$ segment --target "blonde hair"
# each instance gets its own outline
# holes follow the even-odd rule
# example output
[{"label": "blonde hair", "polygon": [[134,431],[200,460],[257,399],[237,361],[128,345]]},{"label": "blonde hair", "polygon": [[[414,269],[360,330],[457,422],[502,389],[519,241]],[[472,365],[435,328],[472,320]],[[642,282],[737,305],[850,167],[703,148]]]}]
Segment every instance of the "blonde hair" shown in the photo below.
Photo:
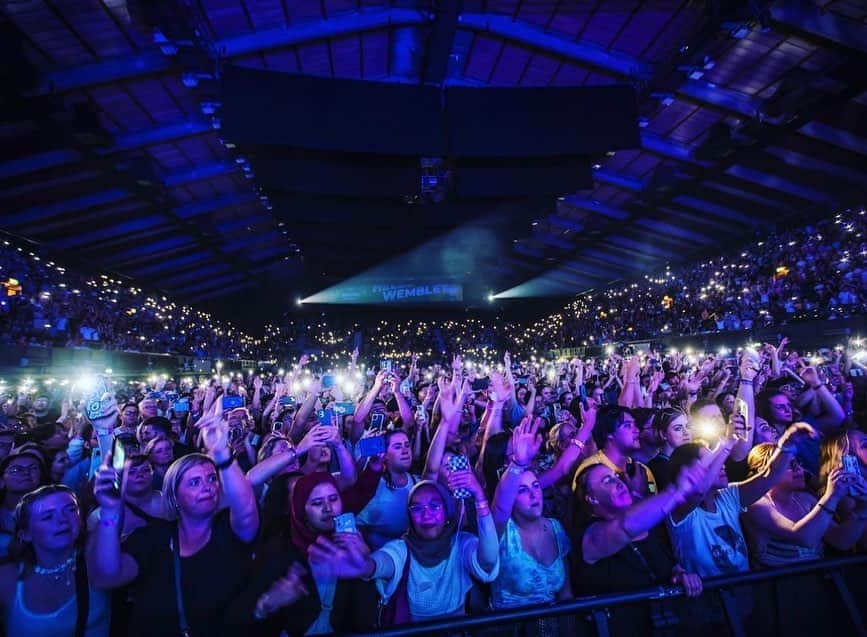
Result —
[{"label": "blonde hair", "polygon": [[747,462],[750,471],[750,475],[755,475],[761,473],[767,469],[776,448],[775,444],[771,443],[760,443],[751,449],[747,458]]},{"label": "blonde hair", "polygon": [[145,447],[142,453],[148,457],[152,453],[153,449],[158,443],[163,442],[168,442],[171,446],[172,442],[169,437],[163,434],[159,434],[159,435],[149,441]]},{"label": "blonde hair", "polygon": [[850,437],[851,431],[847,431],[825,437],[820,444],[820,452],[819,457],[820,461],[818,481],[818,486],[819,494],[823,495],[826,489],[829,473],[842,465],[842,458],[849,453],[852,442]]},{"label": "blonde hair", "polygon": [[178,487],[187,471],[196,466],[205,465],[210,465],[216,469],[216,463],[208,456],[201,453],[192,453],[181,457],[174,461],[167,470],[163,480],[163,493],[171,509],[176,515],[178,510],[177,497]]}]

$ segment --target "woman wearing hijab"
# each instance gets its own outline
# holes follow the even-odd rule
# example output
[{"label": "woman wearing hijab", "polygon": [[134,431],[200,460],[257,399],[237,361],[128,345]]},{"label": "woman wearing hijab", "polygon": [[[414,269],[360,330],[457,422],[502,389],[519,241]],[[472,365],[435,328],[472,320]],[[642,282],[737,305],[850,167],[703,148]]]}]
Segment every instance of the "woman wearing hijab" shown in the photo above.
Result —
[{"label": "woman wearing hijab", "polygon": [[343,513],[343,503],[335,478],[328,472],[315,472],[298,479],[292,491],[290,502],[290,542],[275,536],[261,552],[257,562],[258,570],[245,602],[260,625],[264,635],[279,635],[284,631],[290,635],[311,635],[362,631],[372,627],[375,595],[371,586],[359,581],[340,581],[328,564],[307,562],[308,548],[321,536],[334,535],[334,518]]},{"label": "woman wearing hijab", "polygon": [[357,534],[337,534],[331,539],[320,536],[309,550],[311,564],[328,564],[340,578],[360,578],[375,581],[388,617],[383,623],[399,624],[462,615],[466,596],[474,580],[489,583],[497,577],[499,570],[499,553],[497,532],[482,488],[471,471],[461,470],[449,473],[449,489],[454,493],[456,489],[463,489],[474,498],[478,523],[478,536],[460,531],[454,498],[441,484],[427,480],[417,483],[410,492],[408,503],[410,526],[403,538],[387,542],[382,548],[370,554]]}]

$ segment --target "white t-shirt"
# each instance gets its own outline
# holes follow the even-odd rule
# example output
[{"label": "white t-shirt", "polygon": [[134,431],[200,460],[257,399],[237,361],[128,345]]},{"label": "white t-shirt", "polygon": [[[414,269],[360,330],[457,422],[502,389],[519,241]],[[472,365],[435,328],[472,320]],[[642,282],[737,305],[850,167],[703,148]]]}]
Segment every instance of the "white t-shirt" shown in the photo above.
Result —
[{"label": "white t-shirt", "polygon": [[670,516],[667,521],[667,525],[675,555],[678,561],[687,571],[704,577],[749,571],[748,551],[739,517],[742,509],[738,486],[731,485],[726,488],[718,490],[715,497],[716,513],[711,513],[698,506],[679,522],[675,522]]},{"label": "white t-shirt", "polygon": [[[472,586],[472,579],[487,583],[492,582],[499,574],[499,559],[488,573],[479,565],[477,557],[478,537],[461,531],[453,542],[450,555],[437,566],[428,568],[422,566],[415,560],[411,560],[407,588],[410,614],[413,622],[464,614],[465,596]],[[389,542],[370,555],[377,564],[377,573],[380,569],[379,564],[383,554],[388,555],[394,565],[394,575],[389,579],[376,578],[376,587],[385,602],[395,593],[401,579],[408,552],[406,543],[401,539]]]}]

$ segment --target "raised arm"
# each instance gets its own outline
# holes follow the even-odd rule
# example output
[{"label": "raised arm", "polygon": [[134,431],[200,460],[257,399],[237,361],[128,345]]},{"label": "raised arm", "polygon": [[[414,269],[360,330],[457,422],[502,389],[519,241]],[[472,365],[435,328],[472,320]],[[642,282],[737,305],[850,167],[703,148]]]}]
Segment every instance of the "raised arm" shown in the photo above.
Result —
[{"label": "raised arm", "polygon": [[376,376],[372,387],[356,407],[355,414],[355,421],[363,424],[366,420],[369,414],[375,400],[382,389],[383,384],[390,373],[382,369]]},{"label": "raised arm", "polygon": [[581,458],[586,455],[586,445],[591,438],[596,419],[597,411],[594,407],[586,409],[581,404],[580,409],[582,417],[582,422],[575,437],[569,445],[561,454],[553,466],[539,475],[540,485],[544,490],[574,472]]},{"label": "raised arm", "polygon": [[513,459],[510,465],[501,477],[496,489],[491,509],[492,517],[498,536],[502,534],[511,515],[513,506],[518,493],[521,475],[527,470],[535,457],[538,453],[542,443],[542,437],[538,430],[538,425],[533,418],[526,418],[513,430],[512,437]]},{"label": "raised arm", "polygon": [[88,538],[86,553],[88,576],[92,585],[101,590],[121,587],[133,581],[138,575],[139,566],[131,556],[121,551],[120,534],[122,526],[123,503],[114,486],[117,475],[111,464],[111,452],[105,456],[105,461],[97,471],[94,481],[94,496],[100,508],[100,520]]},{"label": "raised arm", "polygon": [[819,407],[819,412],[815,419],[818,427],[823,431],[832,431],[840,426],[846,418],[845,410],[830,392],[826,384],[821,381],[817,372],[813,367],[807,367],[801,373],[801,377],[813,393]]},{"label": "raised arm", "polygon": [[448,478],[448,487],[453,492],[459,488],[464,488],[472,492],[475,503],[478,531],[478,537],[477,558],[479,566],[485,571],[489,573],[498,566],[499,558],[499,538],[484,491],[472,470],[467,469],[450,472]]},{"label": "raised arm", "polygon": [[415,419],[411,408],[400,388],[401,380],[397,374],[391,373],[394,385],[394,394],[396,403],[397,403],[400,416],[404,428],[408,430],[416,427]]},{"label": "raised arm", "polygon": [[584,561],[590,564],[615,554],[628,545],[636,538],[659,524],[692,495],[698,493],[707,481],[707,468],[699,462],[695,462],[683,469],[679,474],[676,482],[657,495],[637,501],[621,515],[615,518],[595,523],[588,527],[582,539],[582,552]]},{"label": "raised arm", "polygon": [[433,436],[428,452],[424,469],[424,479],[437,480],[448,437],[451,430],[457,428],[460,412],[452,394],[451,386],[444,378],[440,378],[438,382],[440,391],[437,402],[440,406],[442,417]]},{"label": "raised arm", "polygon": [[256,464],[246,473],[246,477],[253,487],[260,486],[291,464],[299,456],[307,452],[314,446],[324,445],[330,439],[333,434],[328,427],[317,425],[310,429],[294,450],[286,453],[276,453]]},{"label": "raised arm", "polygon": [[829,530],[833,522],[833,515],[840,500],[848,488],[846,483],[847,475],[840,467],[829,474],[827,487],[824,494],[808,512],[799,520],[793,521],[783,515],[766,498],[761,498],[747,509],[746,516],[750,524],[774,538],[802,546],[811,547],[818,545]]},{"label": "raised arm", "polygon": [[741,503],[746,508],[758,500],[783,477],[797,451],[799,441],[809,438],[819,438],[817,433],[808,423],[793,423],[782,435],[778,441],[776,449],[769,462],[769,467],[766,471],[738,484]]},{"label": "raised arm", "polygon": [[259,528],[259,518],[255,495],[251,484],[232,457],[232,453],[228,446],[228,423],[220,417],[215,417],[202,426],[202,439],[209,456],[214,460],[219,471],[223,498],[229,509],[231,527],[236,536],[244,542],[250,542],[255,538]]}]

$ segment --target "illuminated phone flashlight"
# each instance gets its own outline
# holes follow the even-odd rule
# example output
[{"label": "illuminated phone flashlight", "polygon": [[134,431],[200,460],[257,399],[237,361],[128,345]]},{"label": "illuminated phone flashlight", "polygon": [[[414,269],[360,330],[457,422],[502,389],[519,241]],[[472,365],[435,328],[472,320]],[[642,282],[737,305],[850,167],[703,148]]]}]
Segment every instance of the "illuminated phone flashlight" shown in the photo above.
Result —
[{"label": "illuminated phone flashlight", "polygon": [[695,433],[696,438],[699,438],[709,442],[718,439],[722,433],[720,426],[712,420],[706,419],[698,419],[692,428]]}]

